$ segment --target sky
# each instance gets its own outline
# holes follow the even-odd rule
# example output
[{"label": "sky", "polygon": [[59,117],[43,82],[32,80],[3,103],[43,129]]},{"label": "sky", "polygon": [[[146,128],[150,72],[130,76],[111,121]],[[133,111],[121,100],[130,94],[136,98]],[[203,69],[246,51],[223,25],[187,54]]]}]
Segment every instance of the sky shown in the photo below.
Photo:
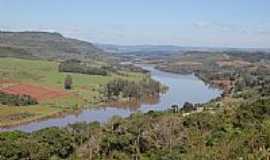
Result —
[{"label": "sky", "polygon": [[126,45],[141,45],[145,44],[158,45],[172,45],[202,47],[224,47],[247,48],[270,48],[270,0],[0,0],[0,30],[5,31],[40,31],[59,32],[65,36],[97,43],[119,44]]}]

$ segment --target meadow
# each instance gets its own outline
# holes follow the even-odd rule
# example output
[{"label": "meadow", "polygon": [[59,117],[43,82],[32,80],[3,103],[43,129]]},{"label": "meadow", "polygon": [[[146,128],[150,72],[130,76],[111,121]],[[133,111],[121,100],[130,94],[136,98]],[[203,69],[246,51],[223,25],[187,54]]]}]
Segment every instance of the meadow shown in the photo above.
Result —
[{"label": "meadow", "polygon": [[[85,107],[92,107],[97,106],[103,103],[103,96],[100,91],[105,84],[114,79],[125,79],[135,81],[142,80],[145,75],[141,73],[130,72],[126,72],[123,74],[119,74],[111,73],[105,76],[68,73],[59,72],[58,69],[59,62],[55,61],[41,60],[31,60],[11,58],[0,58],[0,88],[4,88],[16,84],[28,84],[66,92],[69,94],[64,96],[47,99],[40,102],[36,105],[30,106],[0,106],[0,127],[14,125],[48,117],[55,116],[61,113],[73,111]],[[64,89],[64,80],[67,75],[71,75],[73,81],[72,90],[66,91]],[[103,62],[91,61],[92,65],[107,65]]]}]

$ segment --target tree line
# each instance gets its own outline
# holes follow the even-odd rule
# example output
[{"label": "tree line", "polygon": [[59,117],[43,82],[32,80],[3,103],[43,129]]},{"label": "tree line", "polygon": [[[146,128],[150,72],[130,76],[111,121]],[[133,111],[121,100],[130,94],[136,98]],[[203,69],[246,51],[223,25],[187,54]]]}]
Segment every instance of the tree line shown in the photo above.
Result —
[{"label": "tree line", "polygon": [[106,69],[102,67],[96,67],[90,66],[81,62],[80,60],[70,59],[72,60],[67,60],[59,64],[59,69],[58,67],[59,72],[63,72],[78,73],[92,75],[100,75],[104,76],[108,75],[108,73]]},{"label": "tree line", "polygon": [[17,95],[9,94],[2,92],[0,92],[0,104],[4,105],[13,106],[22,106],[33,105],[38,104],[37,100],[28,95]]},{"label": "tree line", "polygon": [[104,96],[108,98],[108,99],[117,98],[117,99],[122,97],[125,98],[137,98],[137,99],[149,96],[155,96],[160,94],[164,89],[160,83],[150,78],[144,78],[144,79],[138,82],[121,79],[116,79],[109,82],[105,85],[104,90]]}]

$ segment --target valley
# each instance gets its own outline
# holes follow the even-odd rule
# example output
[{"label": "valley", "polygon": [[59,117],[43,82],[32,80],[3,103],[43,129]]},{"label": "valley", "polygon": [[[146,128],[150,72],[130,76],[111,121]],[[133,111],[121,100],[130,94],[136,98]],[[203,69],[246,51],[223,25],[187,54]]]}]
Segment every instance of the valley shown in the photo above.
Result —
[{"label": "valley", "polygon": [[[122,71],[124,75],[114,73],[105,76],[97,75],[90,76],[88,75],[72,73],[64,73],[58,72],[58,68],[59,62],[55,61],[41,60],[32,60],[12,58],[0,58],[0,69],[1,80],[0,91],[2,92],[15,94],[26,94],[31,96],[38,100],[39,103],[35,105],[25,106],[2,106],[0,110],[0,127],[8,127],[25,123],[65,114],[66,113],[77,111],[83,108],[88,108],[92,106],[97,106],[105,104],[106,100],[102,96],[103,85],[115,79],[119,79],[120,78],[132,81],[138,81],[144,78],[146,76],[142,73]],[[73,90],[64,90],[64,82],[66,75],[71,75],[73,82]],[[98,61],[95,63],[103,63]]]},{"label": "valley", "polygon": [[40,54],[32,54],[30,49],[18,53],[16,49],[9,51],[17,54],[6,54],[8,49],[0,50],[0,94],[0,159],[68,159],[72,160],[83,159],[144,159],[213,159],[254,159],[258,158],[265,159],[269,158],[270,85],[270,57],[268,52],[205,51],[187,51],[165,55],[138,53],[122,53],[112,54],[104,52],[98,56],[91,52],[78,53],[74,56],[68,52],[54,57]]}]

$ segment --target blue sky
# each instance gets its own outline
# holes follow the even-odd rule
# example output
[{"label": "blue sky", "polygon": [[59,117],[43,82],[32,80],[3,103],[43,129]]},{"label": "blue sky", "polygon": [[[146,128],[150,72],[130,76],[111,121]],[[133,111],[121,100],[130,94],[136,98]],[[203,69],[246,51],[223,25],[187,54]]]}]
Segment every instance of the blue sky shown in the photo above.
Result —
[{"label": "blue sky", "polygon": [[133,0],[35,0],[0,0],[0,30],[23,31],[27,30],[52,31],[59,32],[67,36],[93,42],[119,44],[156,44],[190,46],[229,47],[270,48],[270,0]]}]

